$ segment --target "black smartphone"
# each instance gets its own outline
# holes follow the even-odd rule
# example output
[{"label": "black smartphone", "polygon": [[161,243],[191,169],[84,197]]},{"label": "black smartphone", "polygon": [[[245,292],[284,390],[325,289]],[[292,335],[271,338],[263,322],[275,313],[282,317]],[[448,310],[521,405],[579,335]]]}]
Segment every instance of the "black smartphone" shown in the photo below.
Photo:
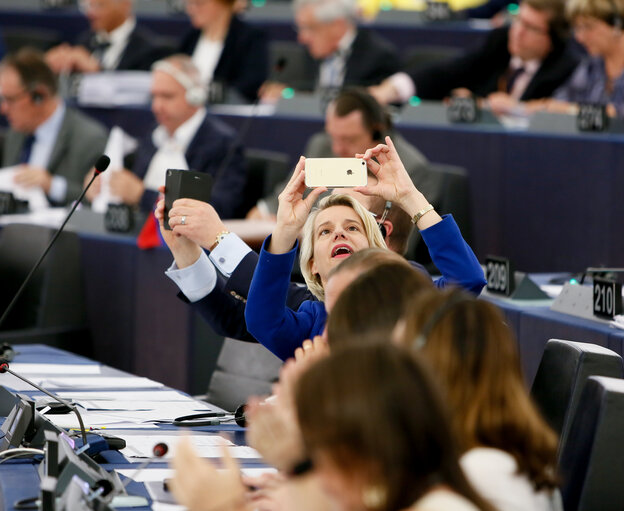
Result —
[{"label": "black smartphone", "polygon": [[165,187],[165,218],[164,225],[165,229],[170,230],[169,221],[169,210],[171,209],[173,202],[179,198],[187,198],[199,200],[205,202],[209,202],[213,183],[212,175],[188,170],[174,169],[167,169]]}]

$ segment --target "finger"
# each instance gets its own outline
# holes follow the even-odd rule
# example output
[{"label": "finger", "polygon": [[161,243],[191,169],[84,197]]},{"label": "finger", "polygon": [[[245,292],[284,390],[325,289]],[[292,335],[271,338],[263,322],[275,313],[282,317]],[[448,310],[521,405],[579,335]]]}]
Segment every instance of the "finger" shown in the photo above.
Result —
[{"label": "finger", "polygon": [[376,176],[377,176],[381,169],[381,165],[377,162],[371,159],[370,160],[366,160],[367,166],[368,169]]},{"label": "finger", "polygon": [[314,204],[318,199],[321,194],[325,193],[328,189],[325,187],[319,187],[313,189],[304,200],[304,204],[305,202],[307,209],[311,209]]},{"label": "finger", "polygon": [[180,198],[173,201],[172,207],[176,207],[183,206],[191,208],[196,208],[201,207],[207,204],[206,202],[194,199],[186,198]]},{"label": "finger", "polygon": [[166,193],[166,187],[163,185],[159,186],[158,189],[159,193],[164,194]]},{"label": "finger", "polygon": [[187,217],[186,222],[188,223],[189,220],[194,217],[197,211],[196,208],[185,206],[174,206],[169,210],[169,214],[170,218],[172,217],[185,216]]},{"label": "finger", "polygon": [[297,361],[301,361],[304,357],[304,352],[303,348],[299,347],[297,349],[296,347],[294,354],[296,362]]},{"label": "finger", "polygon": [[301,155],[296,165],[292,175],[286,187],[287,188],[289,184],[295,180],[299,175],[304,168],[305,166],[305,157]]},{"label": "finger", "polygon": [[310,350],[314,348],[313,342],[309,339],[303,340],[302,347],[304,351],[304,352]]},{"label": "finger", "polygon": [[354,187],[353,189],[354,191],[363,194],[361,195],[372,196],[378,195],[377,190],[376,192],[377,186],[378,185],[373,185],[369,186],[364,186]]},{"label": "finger", "polygon": [[224,468],[225,468],[233,473],[238,473],[240,472],[238,463],[232,456],[229,448],[226,444],[221,446],[222,452],[222,459]]},{"label": "finger", "polygon": [[394,144],[390,136],[386,136],[385,139],[387,145],[389,150],[388,152],[391,154],[396,155],[398,158],[398,154],[397,152]]}]

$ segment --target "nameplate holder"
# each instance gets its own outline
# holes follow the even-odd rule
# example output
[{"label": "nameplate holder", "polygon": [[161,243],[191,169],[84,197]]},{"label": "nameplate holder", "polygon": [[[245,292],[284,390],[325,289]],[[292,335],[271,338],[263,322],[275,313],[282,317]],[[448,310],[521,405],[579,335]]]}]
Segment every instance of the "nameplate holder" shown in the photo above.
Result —
[{"label": "nameplate holder", "polygon": [[514,283],[515,281],[514,289],[510,297],[513,300],[545,300],[550,298],[529,276],[529,275],[523,272],[515,272],[514,277]]},{"label": "nameplate holder", "polygon": [[453,13],[448,3],[437,1],[429,0],[426,2],[425,17],[429,21],[447,21],[451,19],[453,15]]},{"label": "nameplate holder", "polygon": [[551,310],[590,320],[595,320],[599,319],[593,313],[593,287],[570,283],[565,283],[562,290],[551,306]]},{"label": "nameplate holder", "polygon": [[480,118],[480,110],[475,97],[473,96],[454,96],[450,98],[447,110],[447,118],[450,123],[458,123],[469,124],[478,122]]},{"label": "nameplate holder", "polygon": [[110,232],[129,233],[134,227],[134,212],[132,207],[124,204],[110,204],[105,214],[104,221],[105,229]]},{"label": "nameplate holder", "polygon": [[16,212],[16,202],[13,193],[4,191],[0,191],[0,215],[13,214]]},{"label": "nameplate holder", "polygon": [[601,132],[607,130],[609,123],[609,119],[607,115],[605,105],[597,104],[580,104],[576,122],[578,130],[582,132]]},{"label": "nameplate holder", "polygon": [[598,317],[606,319],[611,319],[615,316],[622,313],[622,287],[621,283],[610,280],[593,277],[593,314]]},{"label": "nameplate holder", "polygon": [[506,296],[510,296],[514,290],[515,286],[515,280],[512,265],[510,260],[506,258],[494,256],[488,256],[485,261],[485,270],[487,284],[486,287],[488,292]]}]

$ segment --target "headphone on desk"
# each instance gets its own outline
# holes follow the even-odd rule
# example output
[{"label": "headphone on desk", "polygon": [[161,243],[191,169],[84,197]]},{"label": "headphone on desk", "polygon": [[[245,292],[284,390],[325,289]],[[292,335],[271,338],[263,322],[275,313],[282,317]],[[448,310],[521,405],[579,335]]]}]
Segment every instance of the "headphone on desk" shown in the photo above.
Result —
[{"label": "headphone on desk", "polygon": [[170,62],[166,60],[161,60],[154,63],[152,67],[152,71],[161,71],[166,73],[173,77],[178,83],[183,86],[186,91],[185,97],[187,102],[193,106],[203,106],[206,102],[208,98],[208,93],[205,87],[187,73],[180,69]]}]

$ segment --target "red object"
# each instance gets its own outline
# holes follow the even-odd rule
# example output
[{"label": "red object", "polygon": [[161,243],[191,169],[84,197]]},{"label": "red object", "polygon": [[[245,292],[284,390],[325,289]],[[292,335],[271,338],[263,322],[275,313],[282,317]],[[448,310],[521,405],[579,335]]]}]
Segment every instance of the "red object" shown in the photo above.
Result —
[{"label": "red object", "polygon": [[151,212],[141,230],[137,238],[137,246],[143,250],[151,249],[162,246],[163,242],[160,234],[160,230],[158,222],[153,212]]}]

